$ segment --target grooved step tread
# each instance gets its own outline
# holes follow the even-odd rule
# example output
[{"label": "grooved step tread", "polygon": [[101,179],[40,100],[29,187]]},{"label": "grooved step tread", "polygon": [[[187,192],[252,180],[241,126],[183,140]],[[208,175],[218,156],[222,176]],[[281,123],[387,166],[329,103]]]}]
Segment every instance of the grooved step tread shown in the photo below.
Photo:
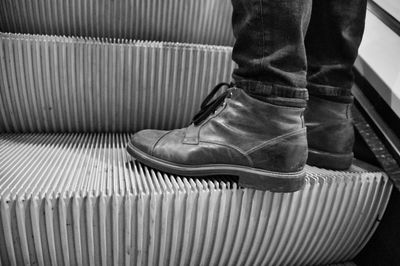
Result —
[{"label": "grooved step tread", "polygon": [[385,173],[354,166],[347,172],[330,171],[307,166],[307,180],[304,190],[294,193],[274,193],[238,188],[234,182],[221,178],[205,180],[173,176],[149,169],[133,161],[125,151],[130,134],[1,134],[0,142],[0,258],[3,265],[28,263],[49,264],[86,265],[134,263],[138,265],[246,265],[323,264],[350,261],[363,247],[374,232],[385,209],[392,187]]}]

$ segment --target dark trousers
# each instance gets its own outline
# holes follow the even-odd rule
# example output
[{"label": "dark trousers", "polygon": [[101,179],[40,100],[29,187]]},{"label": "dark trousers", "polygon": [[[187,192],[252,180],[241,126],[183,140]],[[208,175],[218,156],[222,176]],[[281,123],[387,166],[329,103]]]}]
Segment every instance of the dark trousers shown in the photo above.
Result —
[{"label": "dark trousers", "polygon": [[366,0],[232,0],[233,8],[233,14],[232,21],[234,34],[236,38],[232,57],[239,67],[233,71],[233,78],[236,84],[251,94],[266,97],[274,97],[307,99],[309,94],[313,95],[350,97],[353,78],[352,68],[358,52],[364,29],[366,9]]}]

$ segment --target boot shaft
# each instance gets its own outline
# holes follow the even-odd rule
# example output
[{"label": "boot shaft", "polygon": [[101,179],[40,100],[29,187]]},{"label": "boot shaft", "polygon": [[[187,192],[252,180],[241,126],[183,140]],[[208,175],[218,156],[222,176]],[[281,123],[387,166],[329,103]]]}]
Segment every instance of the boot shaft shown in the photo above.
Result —
[{"label": "boot shaft", "polygon": [[305,115],[305,119],[307,128],[307,135],[309,152],[307,164],[315,166],[329,169],[342,170],[348,169],[351,166],[353,159],[354,130],[351,115],[351,102],[347,103],[329,100],[311,95]]}]

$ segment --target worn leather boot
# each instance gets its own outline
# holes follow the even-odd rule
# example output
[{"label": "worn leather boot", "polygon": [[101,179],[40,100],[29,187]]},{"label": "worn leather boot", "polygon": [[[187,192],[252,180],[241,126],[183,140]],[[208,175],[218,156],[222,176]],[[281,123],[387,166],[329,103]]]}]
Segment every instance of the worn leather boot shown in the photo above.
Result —
[{"label": "worn leather boot", "polygon": [[323,168],[338,170],[343,170],[347,169],[351,166],[353,158],[354,130],[351,115],[351,102],[345,103],[333,101],[316,96],[310,95],[307,108],[305,114],[305,118],[307,129],[307,134],[309,151],[307,164]]},{"label": "worn leather boot", "polygon": [[302,114],[305,108],[287,107],[270,104],[251,97],[240,88],[230,87],[212,102],[213,95],[226,84],[220,83],[202,103],[200,112],[195,116],[191,124],[186,128],[169,131],[155,130],[143,130],[135,133],[127,147],[128,152],[139,161],[153,168],[169,173],[186,176],[234,175],[239,177],[239,185],[249,188],[279,192],[291,192],[301,189],[304,183],[305,174],[303,170],[307,157],[307,147],[306,130]]}]

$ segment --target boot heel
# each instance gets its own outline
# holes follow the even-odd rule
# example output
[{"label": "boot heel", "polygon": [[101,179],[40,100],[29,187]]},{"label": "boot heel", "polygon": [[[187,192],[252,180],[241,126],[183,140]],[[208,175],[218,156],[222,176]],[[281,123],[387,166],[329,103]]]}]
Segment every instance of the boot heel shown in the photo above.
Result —
[{"label": "boot heel", "polygon": [[267,190],[273,192],[287,193],[294,192],[300,190],[304,187],[305,183],[305,179],[306,173],[303,171],[294,174],[278,173],[269,174],[267,173],[241,173],[239,176],[239,185],[245,188],[257,189],[260,190]]},{"label": "boot heel", "polygon": [[307,164],[318,167],[336,170],[344,170],[348,169],[351,165],[353,160],[353,153],[339,154],[332,153],[321,151],[310,149],[309,148]]}]

